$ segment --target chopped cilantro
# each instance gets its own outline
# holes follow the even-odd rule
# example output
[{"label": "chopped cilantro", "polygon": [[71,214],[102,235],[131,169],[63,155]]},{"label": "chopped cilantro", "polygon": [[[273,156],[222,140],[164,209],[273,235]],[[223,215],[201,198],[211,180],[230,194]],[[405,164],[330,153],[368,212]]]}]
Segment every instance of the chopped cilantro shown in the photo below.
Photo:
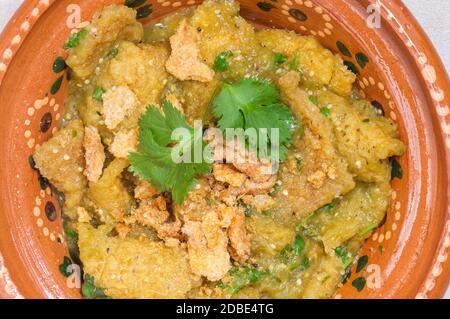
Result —
[{"label": "chopped cilantro", "polygon": [[64,277],[69,277],[73,272],[72,268],[70,266],[72,265],[72,261],[69,257],[65,256],[64,255],[63,263],[59,265],[59,269],[61,273]]},{"label": "chopped cilantro", "polygon": [[80,32],[75,33],[69,37],[68,41],[64,44],[64,49],[69,49],[78,46],[81,40],[85,39],[88,33],[88,29],[86,27],[79,31]]},{"label": "chopped cilantro", "polygon": [[[189,126],[183,115],[168,102],[164,100],[163,107],[163,112],[165,116],[154,106],[148,108],[140,120],[139,125],[139,140],[137,152],[129,154],[129,159],[131,164],[129,170],[142,179],[149,181],[162,192],[171,190],[174,201],[179,204],[182,203],[188,193],[196,184],[196,177],[208,174],[211,170],[210,158],[204,158],[199,161],[192,157],[195,149],[201,147],[202,152],[206,157],[210,157],[210,149],[203,141],[202,132],[194,132],[193,128]],[[182,136],[175,140],[171,138],[173,131],[178,128],[182,128],[189,132],[188,136]],[[178,154],[180,158],[174,161],[171,153]]]},{"label": "chopped cilantro", "polygon": [[335,248],[335,253],[338,258],[342,261],[344,268],[346,268],[352,263],[353,259],[351,255],[345,246],[340,246]]},{"label": "chopped cilantro", "polygon": [[305,72],[303,68],[300,67],[299,69],[299,73],[302,78],[305,76]]},{"label": "chopped cilantro", "polygon": [[295,237],[295,252],[296,256],[300,256],[302,254],[305,247],[305,243],[302,237],[298,234]]},{"label": "chopped cilantro", "polygon": [[305,257],[302,260],[301,264],[300,265],[303,271],[304,270],[305,270],[309,268],[310,266],[310,262],[309,258]]},{"label": "chopped cilantro", "polygon": [[331,278],[331,276],[329,275],[327,275],[323,277],[321,281],[322,284],[326,282],[327,280]]},{"label": "chopped cilantro", "polygon": [[331,203],[329,203],[323,206],[322,208],[329,211],[330,210],[334,207],[334,205],[331,201]]},{"label": "chopped cilantro", "polygon": [[326,117],[328,117],[330,113],[330,109],[327,107],[322,107],[320,111],[321,111],[322,114]]},{"label": "chopped cilantro", "polygon": [[300,171],[303,167],[303,163],[301,158],[296,158],[296,166],[298,171]]},{"label": "chopped cilantro", "polygon": [[359,237],[364,237],[370,233],[375,229],[378,227],[378,223],[373,223],[375,224],[371,224],[366,227],[360,232],[358,234]]},{"label": "chopped cilantro", "polygon": [[285,263],[290,271],[299,267],[302,271],[310,267],[310,260],[305,256],[303,254],[305,247],[305,243],[303,239],[300,234],[296,234],[293,245],[288,244],[281,250],[279,256],[280,260],[284,265]]},{"label": "chopped cilantro", "polygon": [[361,257],[359,257],[357,262],[356,273],[358,273],[363,270],[366,265],[367,265],[368,261],[368,257],[369,256],[365,255]]},{"label": "chopped cilantro", "polygon": [[[256,78],[247,78],[235,84],[224,84],[220,94],[213,99],[213,114],[218,120],[219,127],[224,131],[228,128],[241,128],[246,129],[253,128],[261,131],[265,129],[267,133],[262,136],[258,136],[259,139],[264,139],[267,143],[267,151],[274,147],[278,147],[281,161],[287,154],[288,146],[292,139],[292,131],[295,126],[295,122],[292,114],[287,106],[279,102],[279,90],[269,81]],[[278,129],[279,135],[279,141],[270,141],[270,131],[271,128]]]},{"label": "chopped cilantro", "polygon": [[314,95],[311,95],[308,97],[310,102],[315,105],[318,106],[319,104],[318,97]]},{"label": "chopped cilantro", "polygon": [[287,244],[280,252],[280,258],[283,262],[287,262],[289,259],[289,253],[292,252],[293,249],[291,245],[289,244]]},{"label": "chopped cilantro", "polygon": [[89,299],[100,299],[109,298],[109,297],[105,295],[105,293],[104,288],[99,287],[95,285],[95,281],[94,277],[88,274],[84,274],[84,281],[82,287],[82,292],[83,296]]},{"label": "chopped cilantro", "polygon": [[228,284],[222,282],[218,284],[219,288],[227,290],[230,294],[234,294],[238,292],[248,285],[256,283],[260,281],[265,273],[252,266],[253,267],[245,267],[241,269],[234,267],[230,270],[229,274],[233,277],[232,281]]},{"label": "chopped cilantro", "polygon": [[274,60],[275,64],[280,65],[284,64],[287,60],[287,56],[284,54],[279,53],[275,53],[274,56]]},{"label": "chopped cilantro", "polygon": [[272,189],[270,193],[271,196],[275,196],[279,191],[281,189],[281,185],[279,183],[275,183],[275,184]]},{"label": "chopped cilantro", "polygon": [[96,87],[92,95],[93,99],[98,100],[96,101],[102,102],[103,100],[103,95],[106,91],[102,88],[100,87]]},{"label": "chopped cilantro", "polygon": [[70,240],[75,241],[75,243],[78,239],[78,233],[73,229],[69,227],[64,227],[64,233],[67,239]]},{"label": "chopped cilantro", "polygon": [[254,213],[253,212],[252,208],[248,205],[244,205],[244,213],[245,217],[252,217],[250,216]]},{"label": "chopped cilantro", "polygon": [[222,289],[226,289],[227,286],[222,282],[219,282],[217,285],[218,288]]},{"label": "chopped cilantro", "polygon": [[370,119],[366,118],[364,120],[363,118],[363,123],[369,123],[370,121]]},{"label": "chopped cilantro", "polygon": [[300,54],[299,52],[295,52],[295,53],[290,63],[290,65],[291,69],[295,71],[299,71],[299,60]]},{"label": "chopped cilantro", "polygon": [[114,47],[109,51],[108,52],[105,57],[106,58],[108,59],[113,58],[116,56],[117,56],[118,52],[118,48]]},{"label": "chopped cilantro", "polygon": [[223,72],[229,69],[229,61],[226,59],[234,55],[233,54],[232,51],[225,51],[227,52],[222,52],[218,54],[215,60],[213,67],[214,71],[219,72]]}]

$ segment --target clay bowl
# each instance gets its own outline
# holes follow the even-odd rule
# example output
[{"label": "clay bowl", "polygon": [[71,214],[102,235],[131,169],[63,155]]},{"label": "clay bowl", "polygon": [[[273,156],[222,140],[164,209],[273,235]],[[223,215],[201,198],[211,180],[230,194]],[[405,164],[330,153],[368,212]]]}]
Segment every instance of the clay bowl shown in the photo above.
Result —
[{"label": "clay bowl", "polygon": [[[450,270],[449,248],[450,241],[449,185],[448,174],[450,150],[449,79],[432,45],[407,9],[398,1],[381,1],[381,28],[369,28],[367,24],[367,7],[376,0],[326,0],[304,1],[300,0],[256,1],[240,1],[242,15],[257,25],[284,28],[315,36],[326,46],[341,55],[358,75],[357,86],[363,96],[384,109],[385,115],[395,120],[398,124],[402,140],[408,144],[408,153],[397,160],[403,169],[403,178],[394,180],[392,199],[385,223],[366,242],[361,255],[368,255],[368,265],[357,275],[353,269],[351,278],[337,293],[336,298],[437,298],[442,296],[449,282]],[[68,254],[63,235],[60,209],[50,189],[28,163],[28,156],[57,129],[67,90],[67,80],[65,71],[51,69],[57,56],[65,57],[63,44],[71,33],[80,28],[105,4],[121,3],[125,0],[26,0],[2,34],[0,40],[0,102],[1,112],[0,141],[1,167],[0,186],[2,190],[0,204],[0,297],[71,298],[80,296],[79,289],[70,288],[57,268]],[[180,8],[199,3],[195,0],[169,1],[152,1],[151,14],[147,16],[150,0],[140,6],[143,24]],[[359,293],[351,284],[354,279],[361,276],[367,279],[367,286]]]}]

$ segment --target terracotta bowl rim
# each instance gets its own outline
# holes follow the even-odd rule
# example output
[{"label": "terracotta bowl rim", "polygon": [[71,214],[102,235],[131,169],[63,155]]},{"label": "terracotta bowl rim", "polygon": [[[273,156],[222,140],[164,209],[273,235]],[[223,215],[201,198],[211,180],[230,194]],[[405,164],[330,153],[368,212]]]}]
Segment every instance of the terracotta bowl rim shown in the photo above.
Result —
[{"label": "terracotta bowl rim", "polygon": [[[7,72],[8,62],[12,61],[25,39],[32,30],[34,24],[48,8],[58,0],[25,0],[8,23],[0,35],[0,48],[7,48],[0,54],[0,87]],[[439,87],[443,96],[440,100],[430,98],[433,107],[438,109],[448,105],[450,90],[450,80],[440,57],[426,34],[418,22],[402,1],[391,2],[381,4],[388,10],[396,13],[395,19],[388,20],[390,27],[398,33],[402,33],[398,20],[402,22],[408,22],[413,40],[421,42],[424,50],[429,58],[433,60],[433,64],[439,76]],[[450,252],[448,248],[450,244],[450,197],[448,192],[444,197],[447,201],[448,208],[446,215],[446,222],[440,235],[439,244],[432,255],[433,261],[427,272],[423,277],[417,297],[423,296],[435,298],[441,298],[447,289],[450,281],[450,258],[439,258],[439,256],[447,256]],[[0,298],[14,296],[18,298],[22,297],[9,275],[1,250],[0,253]],[[447,146],[444,151],[447,173],[450,167],[450,128],[450,115],[446,111],[444,115],[440,114],[441,126],[441,135],[437,137],[447,136]],[[21,25],[20,36],[15,34],[19,32],[18,22],[31,15],[34,20],[26,26]],[[447,190],[450,190],[450,180],[447,178]],[[366,0],[367,3],[375,3],[377,0]],[[435,282],[438,276],[440,281]],[[421,73],[422,78],[426,77]]]}]

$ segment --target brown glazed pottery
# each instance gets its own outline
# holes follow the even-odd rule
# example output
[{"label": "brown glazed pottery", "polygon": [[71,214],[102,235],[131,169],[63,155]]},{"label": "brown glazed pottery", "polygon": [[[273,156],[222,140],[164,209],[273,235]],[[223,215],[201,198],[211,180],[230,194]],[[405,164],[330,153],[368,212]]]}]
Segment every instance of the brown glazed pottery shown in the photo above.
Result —
[{"label": "brown glazed pottery", "polygon": [[[347,283],[337,291],[335,298],[441,298],[447,288],[450,274],[449,158],[450,154],[450,90],[449,79],[441,62],[430,42],[411,14],[399,0],[294,0],[241,0],[241,14],[256,25],[289,29],[316,37],[325,46],[342,56],[348,65],[358,76],[356,84],[362,95],[384,110],[385,115],[398,123],[401,138],[408,146],[408,152],[397,160],[403,171],[403,177],[394,179],[392,198],[386,221],[367,241],[360,255],[368,255],[368,263],[364,270],[356,274],[355,266]],[[69,35],[86,25],[95,11],[107,4],[124,2],[124,0],[26,0],[0,37],[0,155],[0,297],[6,298],[79,298],[81,293],[62,276],[58,268],[67,254],[59,205],[50,188],[29,164],[29,155],[57,130],[67,91],[67,78],[65,68],[53,67],[56,57],[65,57],[63,46]],[[142,3],[138,9],[143,23],[168,14],[182,7],[198,4],[199,0],[155,0]],[[363,276],[368,283],[360,293],[351,283]]]}]

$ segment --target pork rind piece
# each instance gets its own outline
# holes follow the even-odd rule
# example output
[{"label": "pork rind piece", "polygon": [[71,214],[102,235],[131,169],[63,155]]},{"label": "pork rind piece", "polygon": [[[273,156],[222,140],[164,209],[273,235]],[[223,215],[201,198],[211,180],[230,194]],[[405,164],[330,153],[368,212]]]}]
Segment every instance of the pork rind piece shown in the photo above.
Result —
[{"label": "pork rind piece", "polygon": [[273,208],[276,204],[273,198],[273,197],[270,196],[266,194],[260,194],[258,195],[243,195],[242,199],[244,203],[251,206],[256,209],[257,212],[261,212],[269,210]]},{"label": "pork rind piece", "polygon": [[274,174],[273,164],[267,159],[258,159],[256,154],[246,149],[245,145],[235,139],[235,140],[227,142],[226,145],[225,157],[227,162],[232,164],[237,170],[245,174],[252,180],[259,183],[265,182],[271,178]]},{"label": "pork rind piece", "polygon": [[269,192],[273,187],[276,181],[276,176],[274,166],[269,160],[263,159],[258,159],[256,155],[246,149],[244,145],[240,143],[236,140],[225,143],[225,145],[210,136],[206,136],[212,150],[214,159],[220,161],[225,159],[228,164],[214,164],[213,169],[213,175],[216,181],[230,185],[219,196],[220,199],[229,205],[234,205],[237,196],[247,194],[264,194]]},{"label": "pork rind piece", "polygon": [[172,51],[170,56],[166,63],[166,67],[167,71],[177,78],[183,81],[186,80],[191,80],[203,82],[208,82],[212,80],[214,76],[214,71],[207,65],[201,62],[199,55],[199,49],[200,35],[198,31],[187,23],[186,19],[181,21],[181,22],[175,34],[170,39]]},{"label": "pork rind piece", "polygon": [[169,75],[166,71],[165,64],[169,55],[169,49],[162,44],[136,44],[126,41],[122,41],[117,48],[118,53],[114,58],[107,62],[104,70],[99,76],[97,85],[107,89],[113,86],[128,86],[133,92],[139,101],[144,105],[144,109],[152,104],[159,104],[161,92],[165,85]]},{"label": "pork rind piece", "polygon": [[295,230],[291,227],[285,226],[278,223],[270,216],[266,216],[262,214],[252,214],[246,221],[247,227],[252,249],[252,260],[255,259],[258,264],[264,267],[272,263],[270,258],[278,258],[281,250],[287,245],[291,243],[295,235]]},{"label": "pork rind piece", "polygon": [[145,180],[139,179],[136,186],[134,190],[134,195],[136,199],[145,200],[147,200],[151,198],[160,193],[158,189],[155,187],[149,182]]},{"label": "pork rind piece", "polygon": [[138,140],[138,129],[133,129],[129,131],[121,131],[117,133],[114,137],[114,139],[109,148],[109,150],[115,157],[120,158],[127,158],[130,153],[136,151]]},{"label": "pork rind piece", "polygon": [[158,237],[164,240],[171,238],[175,238],[179,239],[181,236],[180,229],[181,231],[181,221],[177,218],[173,221],[169,220],[170,215],[167,209],[165,200],[161,195],[159,197],[145,201],[143,201],[133,215],[131,219],[145,226],[150,227],[156,230]]},{"label": "pork rind piece", "polygon": [[265,29],[256,33],[258,39],[262,45],[277,53],[287,54],[289,62],[296,58],[299,66],[303,72],[303,79],[307,84],[318,85],[327,85],[338,94],[345,96],[349,96],[352,91],[352,86],[355,81],[356,77],[343,63],[343,60],[338,56],[333,55],[331,51],[323,47],[315,38],[307,36],[302,36],[292,31]]},{"label": "pork rind piece", "polygon": [[283,102],[289,105],[295,116],[305,124],[305,130],[303,138],[294,144],[295,155],[301,160],[302,167],[296,175],[289,170],[289,157],[293,156],[291,149],[286,163],[281,165],[279,174],[280,188],[275,197],[276,201],[284,203],[282,208],[290,213],[295,213],[299,218],[308,215],[338,197],[347,193],[355,187],[352,174],[348,170],[346,161],[339,155],[334,146],[335,140],[332,123],[322,114],[317,106],[310,102],[307,94],[298,87],[300,76],[297,72],[290,72],[281,78],[279,82]]},{"label": "pork rind piece", "polygon": [[83,190],[85,189],[87,182],[86,178],[83,174],[85,163],[83,147],[84,129],[82,122],[78,119],[72,121],[65,127],[55,133],[54,136],[40,146],[32,156],[41,174],[45,177],[61,192],[65,193],[65,208],[67,213],[72,217],[76,218],[76,214],[75,209],[79,204],[83,195]]},{"label": "pork rind piece", "polygon": [[232,207],[234,211],[234,215],[228,228],[227,233],[230,241],[231,251],[233,258],[241,262],[245,262],[250,256],[250,242],[246,232],[244,211],[242,208],[238,208]]},{"label": "pork rind piece", "polygon": [[105,161],[105,157],[104,148],[98,131],[95,127],[89,126],[85,127],[84,142],[86,168],[84,172],[88,180],[93,182],[97,181],[100,177],[102,173],[103,167]]},{"label": "pork rind piece", "polygon": [[211,203],[210,199],[212,195],[210,186],[207,179],[201,176],[197,181],[197,185],[190,191],[187,197],[182,204],[178,204],[174,203],[174,211],[185,223],[189,221],[196,221],[201,222],[206,213],[212,210]]},{"label": "pork rind piece", "polygon": [[208,0],[203,2],[197,8],[189,20],[189,24],[201,34],[200,49],[200,55],[204,63],[211,67],[214,66],[215,60],[219,54],[230,51],[234,54],[228,57],[229,68],[220,74],[226,77],[227,81],[236,82],[247,76],[258,76],[270,78],[273,74],[273,53],[260,45],[256,38],[253,26],[247,21],[243,17],[239,16],[239,3],[236,1],[214,1]]},{"label": "pork rind piece", "polygon": [[224,229],[222,229],[221,222],[216,211],[210,211],[205,216],[202,222],[189,221],[184,224],[182,231],[188,238],[188,246],[189,262],[192,272],[198,275],[203,276],[212,281],[217,281],[224,277],[231,268],[230,256],[228,252],[228,238]]},{"label": "pork rind piece", "polygon": [[162,242],[154,242],[144,238],[140,240],[127,237],[127,238],[112,237],[108,236],[112,228],[105,225],[100,226],[96,229],[88,224],[78,224],[80,256],[84,266],[84,272],[94,277],[96,286],[105,288],[106,295],[115,298],[185,298],[188,291],[201,285],[201,280],[190,271],[186,250],[179,247],[168,247]]},{"label": "pork rind piece", "polygon": [[98,181],[89,183],[88,194],[89,199],[93,202],[100,216],[104,216],[106,218],[107,216],[102,214],[108,214],[109,218],[117,219],[122,217],[129,207],[131,202],[131,198],[121,181],[121,173],[128,167],[129,163],[127,160],[116,158],[105,169],[102,176]]},{"label": "pork rind piece", "polygon": [[143,37],[143,28],[140,23],[136,21],[136,11],[125,6],[110,5],[94,15],[91,25],[87,27],[88,33],[84,39],[81,39],[79,44],[75,47],[68,50],[69,55],[66,60],[67,65],[73,70],[75,77],[85,80],[93,73],[100,59],[107,55],[108,51],[112,49],[113,45],[117,42],[124,40],[135,42],[141,41]]},{"label": "pork rind piece", "polygon": [[356,74],[349,70],[347,66],[343,62],[342,58],[337,55],[334,56],[335,62],[333,74],[329,84],[328,83],[328,88],[341,96],[348,97],[351,95],[353,89],[353,85],[356,79]]},{"label": "pork rind piece", "polygon": [[335,248],[345,244],[348,240],[360,234],[361,239],[370,234],[382,221],[386,213],[391,193],[391,188],[388,180],[381,183],[358,183],[354,190],[347,194],[328,211],[320,211],[307,221],[303,226],[310,235],[316,239],[322,241],[326,252],[333,255]]},{"label": "pork rind piece", "polygon": [[126,86],[113,86],[103,94],[103,113],[105,118],[105,122],[106,126],[110,129],[114,129],[124,120],[131,115],[138,105],[138,101],[135,96],[133,92]]},{"label": "pork rind piece", "polygon": [[213,175],[216,180],[221,182],[226,183],[233,187],[242,187],[247,179],[247,176],[233,168],[231,165],[223,164],[214,164],[213,167]]},{"label": "pork rind piece", "polygon": [[393,156],[400,156],[405,152],[406,148],[405,144],[398,138],[397,127],[393,121],[382,116],[371,114],[366,110],[360,110],[357,108],[372,107],[369,102],[354,102],[355,106],[349,103],[346,99],[328,91],[323,91],[318,94],[318,101],[320,105],[328,106],[330,113],[329,118],[333,125],[333,131],[336,138],[336,147],[338,151],[347,161],[351,172],[356,175],[356,179],[365,182],[382,182],[390,179],[388,159]]},{"label": "pork rind piece", "polygon": [[[167,47],[162,44],[136,44],[126,41],[122,41],[117,47],[117,55],[113,58],[104,62],[104,66],[100,66],[100,73],[94,82],[95,86],[103,88],[106,92],[103,96],[103,103],[96,101],[92,98],[92,93],[87,92],[86,101],[87,109],[80,112],[83,119],[89,119],[98,106],[105,107],[105,102],[108,103],[109,92],[113,87],[128,88],[122,89],[119,96],[111,96],[126,102],[125,96],[131,103],[134,95],[135,105],[127,109],[126,116],[122,121],[118,121],[108,124],[104,113],[100,118],[104,120],[106,125],[115,132],[123,130],[127,131],[138,126],[139,119],[149,105],[155,105],[160,104],[161,94],[169,76],[165,68],[165,63],[169,55],[169,51]],[[119,103],[115,99],[111,99],[111,103]],[[113,112],[116,108],[110,108]]]}]

